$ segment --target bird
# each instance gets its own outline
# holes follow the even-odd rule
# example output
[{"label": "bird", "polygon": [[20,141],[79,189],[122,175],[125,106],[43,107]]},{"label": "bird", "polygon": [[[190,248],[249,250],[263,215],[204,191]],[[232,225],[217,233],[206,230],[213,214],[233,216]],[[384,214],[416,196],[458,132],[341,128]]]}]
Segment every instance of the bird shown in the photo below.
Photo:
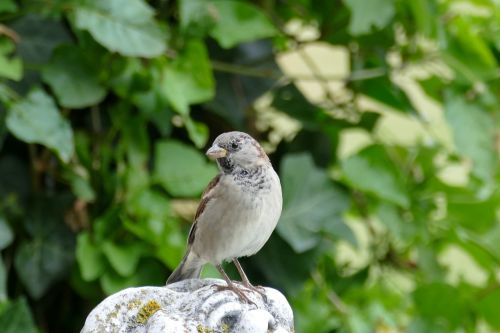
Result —
[{"label": "bird", "polygon": [[235,131],[220,134],[206,153],[209,158],[216,161],[219,171],[206,188],[201,197],[187,241],[187,249],[181,262],[167,280],[167,285],[181,280],[199,278],[203,266],[208,263],[214,265],[228,285],[218,288],[233,290],[241,299],[248,300],[239,287],[233,283],[224,270],[222,263],[232,261],[238,270],[243,286],[252,290],[262,292],[251,284],[237,258],[253,255],[258,252],[269,239],[279,220],[282,209],[282,192],[280,180],[271,163],[269,158],[259,143],[247,133]]}]

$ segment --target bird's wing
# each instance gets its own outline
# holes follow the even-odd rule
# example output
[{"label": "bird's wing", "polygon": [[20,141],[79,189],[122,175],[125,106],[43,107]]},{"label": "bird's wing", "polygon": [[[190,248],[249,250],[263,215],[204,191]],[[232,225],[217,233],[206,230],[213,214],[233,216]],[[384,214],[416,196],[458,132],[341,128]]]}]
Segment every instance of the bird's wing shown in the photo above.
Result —
[{"label": "bird's wing", "polygon": [[202,215],[205,209],[207,204],[213,197],[212,192],[213,194],[215,188],[219,182],[222,174],[218,174],[207,186],[202,195],[201,200],[196,211],[194,221],[190,230],[188,238],[188,244],[191,245],[194,241],[198,218]]}]

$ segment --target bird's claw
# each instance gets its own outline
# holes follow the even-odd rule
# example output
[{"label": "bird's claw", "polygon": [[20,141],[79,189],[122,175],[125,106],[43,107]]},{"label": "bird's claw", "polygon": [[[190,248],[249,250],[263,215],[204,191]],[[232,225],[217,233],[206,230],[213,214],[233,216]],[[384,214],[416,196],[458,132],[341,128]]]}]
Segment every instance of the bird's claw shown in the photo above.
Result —
[{"label": "bird's claw", "polygon": [[243,286],[248,289],[259,294],[263,299],[266,304],[267,302],[267,297],[266,292],[264,287],[260,286],[253,286],[252,284],[243,282]]},{"label": "bird's claw", "polygon": [[235,293],[240,299],[241,300],[249,304],[257,305],[256,304],[256,303],[251,300],[245,295],[244,291],[233,284],[229,285],[216,285],[214,286],[217,291],[218,292],[222,291],[229,290]]}]

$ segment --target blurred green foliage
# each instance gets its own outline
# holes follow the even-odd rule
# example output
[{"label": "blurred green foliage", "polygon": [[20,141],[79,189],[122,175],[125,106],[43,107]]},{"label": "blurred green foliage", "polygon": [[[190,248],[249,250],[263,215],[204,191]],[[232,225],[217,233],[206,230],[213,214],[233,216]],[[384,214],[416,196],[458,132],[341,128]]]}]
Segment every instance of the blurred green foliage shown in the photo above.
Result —
[{"label": "blurred green foliage", "polygon": [[[297,332],[471,332],[500,330],[500,200],[498,155],[500,148],[500,10],[498,1],[490,0],[346,0],[342,1],[132,0],[1,0],[0,5],[0,322],[3,333],[78,331],[90,309],[107,295],[129,286],[162,284],[183,255],[187,233],[201,192],[217,169],[203,157],[203,150],[216,135],[231,129],[245,130],[274,150],[272,160],[281,177],[284,193],[284,211],[276,233],[258,255],[243,261],[253,282],[282,289],[295,311]],[[344,52],[348,59],[345,76],[324,73],[338,59],[307,52],[313,45]],[[297,56],[308,74],[297,74],[280,59],[289,53]],[[411,141],[386,138],[384,128],[398,134],[419,129],[421,134]],[[415,95],[402,79],[410,77],[420,95]],[[389,120],[403,119],[412,126],[401,126]],[[430,113],[429,104],[438,112]]]}]

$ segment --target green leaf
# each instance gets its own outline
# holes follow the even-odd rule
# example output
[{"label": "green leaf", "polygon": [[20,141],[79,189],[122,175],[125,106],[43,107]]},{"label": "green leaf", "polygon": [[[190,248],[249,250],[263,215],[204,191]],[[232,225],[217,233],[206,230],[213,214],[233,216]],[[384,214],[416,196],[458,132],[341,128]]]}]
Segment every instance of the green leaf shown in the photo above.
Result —
[{"label": "green leaf", "polygon": [[67,195],[35,197],[28,202],[23,223],[24,227],[31,239],[22,241],[17,249],[14,258],[14,265],[17,275],[31,296],[36,299],[41,298],[52,284],[64,278],[69,272],[74,260],[74,240],[73,235],[64,223],[63,216],[71,201],[71,197]]},{"label": "green leaf", "polygon": [[406,221],[398,210],[398,207],[390,203],[386,202],[380,202],[377,206],[375,212],[377,216],[381,223],[387,227],[387,228],[395,238],[395,239],[405,241],[403,242],[408,242],[417,236],[417,231],[414,225],[410,221]]},{"label": "green leaf", "polygon": [[498,309],[500,309],[500,288],[496,287],[495,289],[489,291],[486,296],[482,297],[477,304],[479,312],[484,318],[492,327],[496,329],[500,329],[500,318],[498,315]]},{"label": "green leaf", "polygon": [[486,249],[497,261],[500,261],[500,246],[498,246],[500,243],[500,222],[497,222],[489,231],[479,236],[476,240],[482,249]]},{"label": "green leaf", "polygon": [[[151,217],[158,219],[164,219],[172,215],[170,203],[166,195],[162,194],[158,191],[148,188],[138,192],[127,201],[126,209],[129,214],[137,217],[141,220]],[[152,230],[157,234],[161,234],[161,230],[165,227],[163,225],[159,225],[160,229]]]},{"label": "green leaf", "polygon": [[96,0],[73,1],[74,8],[74,23],[77,28],[89,31],[93,38],[108,49],[119,53],[126,56],[154,57],[163,54],[166,49],[166,43],[167,35],[153,19],[154,11],[150,8],[148,4],[141,0],[129,0],[125,3],[121,0],[110,0],[106,1]]},{"label": "green leaf", "polygon": [[7,115],[6,123],[10,132],[19,139],[29,143],[39,143],[55,151],[64,162],[68,162],[73,154],[74,147],[73,140],[73,133],[69,123],[66,119],[61,116],[52,98],[41,90],[36,89],[31,92],[23,99],[13,104]]},{"label": "green leaf", "polygon": [[99,82],[99,73],[96,67],[95,59],[88,56],[83,49],[69,45],[65,45],[56,49],[50,62],[43,70],[42,74],[44,81],[50,85],[62,106],[68,108],[84,108],[99,103],[105,96],[106,90]]},{"label": "green leaf", "polygon": [[[457,15],[456,19],[451,21],[446,35],[442,34],[443,43],[446,47],[443,51],[443,58],[449,66],[455,70],[456,76],[455,80],[464,81],[469,85],[481,80],[490,80],[495,78],[495,71],[498,66],[493,49],[489,41],[485,38],[484,34],[477,34],[478,27],[471,23],[470,19],[466,18],[466,15]],[[498,6],[491,10],[496,11],[498,7]],[[473,63],[469,59],[474,59]]]},{"label": "green leaf", "polygon": [[387,76],[373,78],[375,79],[362,80],[356,84],[357,87],[363,94],[381,102],[398,111],[410,113],[415,111],[411,102],[404,91],[399,87]]},{"label": "green leaf", "polygon": [[298,254],[287,242],[277,235],[273,234],[270,239],[258,253],[250,259],[258,264],[259,268],[271,285],[275,285],[279,286],[289,294],[293,295],[303,290],[304,284],[311,276],[311,271],[315,269],[317,262],[319,256],[325,252],[325,246],[316,246],[307,251]]},{"label": "green leaf", "polygon": [[7,305],[0,313],[0,325],[3,333],[17,333],[21,332],[26,333],[36,333],[39,331],[36,327],[31,313],[28,304],[24,298],[20,298],[20,299],[7,303]]},{"label": "green leaf", "polygon": [[216,40],[224,48],[230,48],[242,43],[253,41],[259,39],[275,36],[278,32],[269,19],[260,9],[249,3],[241,1],[235,1],[217,0],[213,1],[195,0],[181,0],[179,6],[181,28],[184,33],[192,36],[203,37],[208,34]]},{"label": "green leaf", "polygon": [[23,65],[21,59],[16,57],[12,58],[8,56],[13,50],[14,46],[13,42],[9,40],[4,39],[0,39],[0,76],[13,80],[17,81],[22,78],[23,70]]},{"label": "green leaf", "polygon": [[4,1],[0,2],[0,13],[15,13],[17,10],[17,4],[13,1],[15,0],[2,0]]},{"label": "green leaf", "polygon": [[105,258],[102,252],[100,247],[91,240],[89,233],[85,232],[78,235],[77,242],[76,253],[76,257],[80,270],[82,278],[86,281],[91,281],[95,280],[101,276],[105,270],[106,266]]},{"label": "green leaf", "polygon": [[395,14],[394,0],[372,0],[368,1],[360,0],[344,0],[345,4],[351,9],[351,19],[349,23],[349,32],[353,35],[363,35],[371,32],[372,28],[381,29],[388,25],[394,16]]},{"label": "green leaf", "polygon": [[90,183],[88,176],[80,175],[75,173],[68,176],[72,191],[79,199],[89,202],[93,202],[95,200],[96,196],[95,192]]},{"label": "green leaf", "polygon": [[180,0],[179,3],[180,26],[183,32],[192,36],[203,37],[213,28],[216,23],[218,15],[214,6],[207,1],[203,0]]},{"label": "green leaf", "polygon": [[124,125],[122,128],[123,136],[123,144],[126,148],[128,161],[131,167],[137,168],[141,168],[147,165],[150,153],[150,144],[147,132],[146,120],[141,116],[130,116],[129,120]]},{"label": "green leaf", "polygon": [[6,269],[4,265],[2,257],[0,255],[0,304],[6,301],[7,299],[7,274]]},{"label": "green leaf", "polygon": [[331,304],[323,294],[318,292],[317,288],[311,288],[310,283],[306,283],[299,294],[291,299],[291,302],[294,313],[294,317],[296,317],[296,332],[309,332],[324,333],[333,332],[339,329],[342,324],[337,316],[334,315]]},{"label": "green leaf", "polygon": [[194,197],[199,195],[204,189],[217,172],[215,165],[207,163],[206,159],[198,151],[187,145],[174,141],[161,141],[156,143],[155,152],[155,159],[153,175],[154,179],[168,191],[172,196],[189,197]]},{"label": "green leaf", "polygon": [[203,123],[192,120],[189,116],[185,116],[184,119],[185,126],[188,133],[189,137],[194,144],[198,148],[203,148],[206,144],[209,137],[209,131],[208,126]]},{"label": "green leaf", "polygon": [[355,187],[359,189],[375,195],[384,200],[386,200],[404,207],[409,207],[409,201],[408,195],[404,182],[399,170],[391,160],[383,147],[379,145],[372,145],[341,162],[342,171],[347,181]]},{"label": "green leaf", "polygon": [[468,229],[479,232],[486,232],[491,231],[491,227],[495,224],[496,218],[496,211],[498,204],[493,196],[492,198],[485,200],[455,201],[449,200],[447,208],[448,214],[448,218],[452,221],[459,224]]},{"label": "green leaf", "polygon": [[463,306],[458,291],[453,286],[440,282],[437,282],[419,286],[413,294],[416,307],[423,317],[428,318],[446,320],[452,328],[456,327],[462,319],[463,313]]},{"label": "green leaf", "polygon": [[68,269],[73,261],[73,253],[68,251],[68,248],[51,240],[36,239],[30,242],[25,242],[20,245],[15,256],[15,266],[21,280],[31,296],[37,300],[44,295],[48,288],[55,282],[61,279],[68,273]]},{"label": "green leaf", "polygon": [[14,21],[10,27],[16,31],[20,37],[20,41],[17,46],[16,52],[21,56],[26,63],[35,64],[45,64],[49,59],[52,53],[53,49],[62,43],[71,41],[71,36],[67,29],[66,25],[59,21],[49,18],[45,15],[37,15],[32,12],[22,16],[19,19]]},{"label": "green leaf", "polygon": [[122,244],[118,245],[109,241],[103,244],[102,247],[103,252],[113,268],[117,272],[122,276],[126,277],[132,275],[135,271],[140,258],[143,252],[142,247],[140,243]]},{"label": "green leaf", "polygon": [[216,22],[210,34],[223,48],[230,48],[241,43],[263,38],[275,36],[277,31],[270,21],[267,16],[262,13],[259,9],[249,3],[238,1],[211,1],[207,6],[216,18]]},{"label": "green leaf", "polygon": [[294,84],[289,84],[284,86],[280,87],[273,91],[274,95],[272,106],[288,114],[302,123],[304,127],[316,130],[324,120],[324,115],[322,110],[317,106],[311,103]]},{"label": "green leaf", "polygon": [[438,21],[436,20],[429,19],[429,17],[434,17],[439,14],[437,11],[437,5],[434,1],[428,0],[413,0],[406,3],[412,11],[416,26],[418,31],[427,37],[434,37],[437,29],[437,25]]},{"label": "green leaf", "polygon": [[473,173],[486,183],[491,182],[495,168],[496,160],[494,146],[494,122],[492,117],[482,110],[475,104],[467,103],[462,97],[455,94],[447,94],[445,101],[445,112],[446,118],[453,131],[453,137],[457,150],[463,155],[471,159],[473,163]]},{"label": "green leaf", "polygon": [[287,155],[282,162],[281,177],[283,192],[283,210],[277,231],[298,254],[311,249],[318,245],[322,238],[322,233],[326,233],[355,242],[353,234],[343,222],[342,215],[348,206],[348,200],[346,194],[333,184],[324,171],[316,167],[310,155],[305,154]]},{"label": "green leaf", "polygon": [[408,333],[419,333],[423,332],[442,333],[448,333],[451,331],[446,328],[445,322],[437,321],[433,320],[429,318],[424,318],[417,315],[410,323],[408,327]]},{"label": "green leaf", "polygon": [[0,250],[4,249],[11,244],[14,238],[14,235],[11,228],[8,223],[4,216],[0,215]]},{"label": "green leaf", "polygon": [[164,267],[160,265],[157,261],[149,259],[143,259],[137,268],[135,274],[125,277],[119,275],[112,271],[108,271],[100,278],[100,283],[105,293],[109,295],[129,287],[134,287],[148,285],[164,285],[167,273]]},{"label": "green leaf", "polygon": [[184,254],[185,248],[186,235],[181,230],[178,222],[173,218],[173,214],[169,201],[165,195],[157,191],[147,188],[142,191],[137,193],[127,201],[127,212],[130,218],[124,220],[124,226],[132,233],[147,243],[153,245],[158,258],[159,258],[170,267],[173,268],[178,264]]},{"label": "green leaf", "polygon": [[189,105],[204,102],[210,100],[215,95],[214,81],[208,54],[205,46],[201,41],[195,40],[189,40],[185,46],[182,52],[176,60],[165,68],[162,85],[166,99],[168,100],[175,110],[181,114],[186,115],[189,113]]}]

